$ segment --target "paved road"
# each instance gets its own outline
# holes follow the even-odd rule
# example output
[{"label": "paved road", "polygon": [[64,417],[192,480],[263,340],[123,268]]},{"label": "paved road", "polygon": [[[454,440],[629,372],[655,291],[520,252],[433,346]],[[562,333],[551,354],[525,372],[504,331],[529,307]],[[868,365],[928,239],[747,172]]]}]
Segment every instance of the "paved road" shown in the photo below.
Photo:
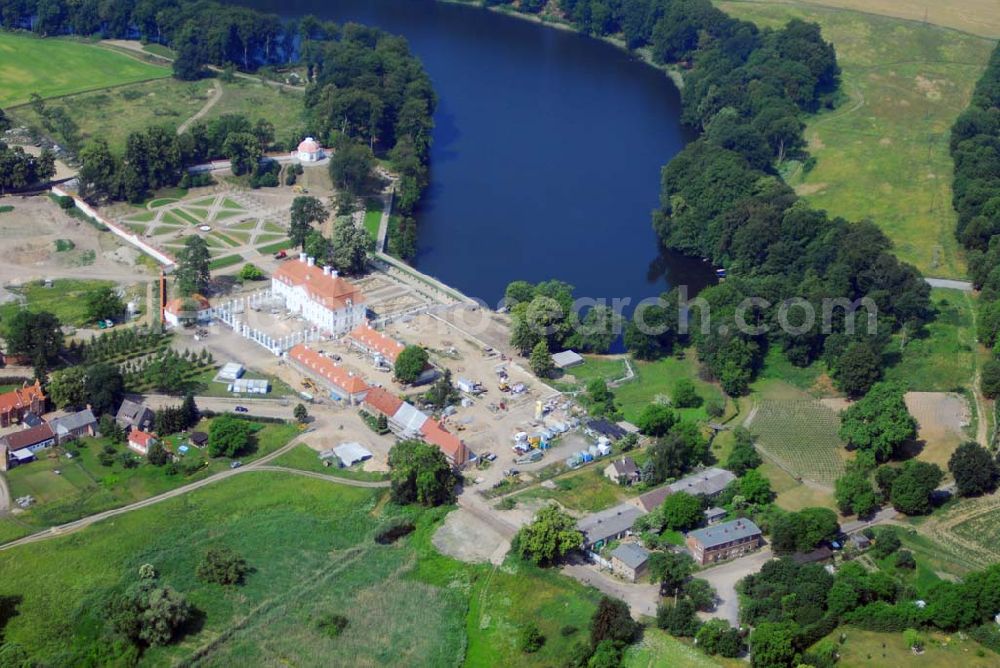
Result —
[{"label": "paved road", "polygon": [[848,534],[853,533],[868,527],[895,519],[898,515],[897,511],[890,506],[882,509],[875,514],[871,520],[854,520],[841,525],[841,529],[843,533]]},{"label": "paved road", "polygon": [[[248,415],[262,417],[293,419],[293,412],[296,402],[272,399],[227,398],[199,396],[194,396],[198,408],[218,412],[233,412],[236,406],[242,406],[248,409]],[[167,406],[177,406],[184,400],[180,397],[158,394],[152,394],[141,397],[144,403],[155,410]]]},{"label": "paved road", "polygon": [[925,278],[925,280],[931,287],[935,288],[954,289],[967,292],[973,291],[973,287],[972,282],[947,279]]},{"label": "paved road", "polygon": [[734,626],[739,627],[739,601],[735,586],[742,579],[748,575],[759,572],[763,565],[773,557],[770,547],[764,547],[759,551],[709,569],[696,573],[695,577],[707,580],[716,590],[718,597],[716,609],[709,613],[699,613],[703,617],[724,619]]}]

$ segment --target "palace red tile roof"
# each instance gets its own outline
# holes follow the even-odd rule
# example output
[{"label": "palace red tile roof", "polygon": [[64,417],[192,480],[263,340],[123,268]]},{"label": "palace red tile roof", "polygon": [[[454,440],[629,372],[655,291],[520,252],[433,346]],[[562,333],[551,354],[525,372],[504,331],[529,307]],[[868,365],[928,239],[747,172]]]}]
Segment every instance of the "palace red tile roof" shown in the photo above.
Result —
[{"label": "palace red tile roof", "polygon": [[404,350],[404,346],[395,340],[376,330],[371,327],[366,323],[362,323],[349,334],[349,337],[368,350],[372,352],[380,354],[390,362],[394,363],[399,354]]},{"label": "palace red tile roof", "polygon": [[375,387],[369,390],[364,400],[364,404],[371,409],[388,417],[394,416],[404,402],[393,394],[383,388]]},{"label": "palace red tile roof", "polygon": [[347,371],[316,351],[303,344],[299,344],[289,351],[289,356],[306,368],[351,395],[355,395],[368,390],[368,385],[361,377]]},{"label": "palace red tile roof", "polygon": [[365,302],[365,296],[355,285],[343,278],[324,273],[322,268],[300,260],[285,261],[273,274],[273,278],[291,286],[303,286],[310,298],[329,309],[339,309]]}]

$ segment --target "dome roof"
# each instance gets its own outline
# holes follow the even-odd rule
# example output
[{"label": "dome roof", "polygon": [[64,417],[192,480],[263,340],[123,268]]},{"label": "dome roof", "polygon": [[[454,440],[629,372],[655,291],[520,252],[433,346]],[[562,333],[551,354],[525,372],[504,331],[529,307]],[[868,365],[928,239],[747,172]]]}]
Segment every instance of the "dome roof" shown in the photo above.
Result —
[{"label": "dome roof", "polygon": [[320,145],[311,137],[307,137],[299,144],[298,149],[299,152],[308,153],[318,153],[321,149]]}]

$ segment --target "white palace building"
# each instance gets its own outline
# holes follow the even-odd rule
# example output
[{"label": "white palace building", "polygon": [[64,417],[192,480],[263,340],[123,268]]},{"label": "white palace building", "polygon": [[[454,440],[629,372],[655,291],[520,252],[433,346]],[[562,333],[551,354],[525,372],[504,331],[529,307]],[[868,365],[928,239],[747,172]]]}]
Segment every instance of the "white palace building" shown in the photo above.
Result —
[{"label": "white palace building", "polygon": [[366,321],[367,313],[364,294],[349,281],[340,277],[330,266],[317,267],[313,258],[301,253],[298,260],[287,260],[273,273],[271,289],[273,296],[284,298],[287,310],[301,315],[311,323],[335,336],[347,333]]}]

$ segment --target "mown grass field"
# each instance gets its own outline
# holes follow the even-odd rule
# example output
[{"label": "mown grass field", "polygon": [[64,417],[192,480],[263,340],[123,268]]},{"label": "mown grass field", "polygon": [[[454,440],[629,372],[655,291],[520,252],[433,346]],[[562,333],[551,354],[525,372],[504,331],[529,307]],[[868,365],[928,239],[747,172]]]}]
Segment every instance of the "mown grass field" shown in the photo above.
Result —
[{"label": "mown grass field", "polygon": [[693,646],[658,629],[648,628],[644,632],[640,642],[628,648],[625,653],[623,663],[624,668],[659,668],[665,666],[672,666],[688,668],[708,668],[745,666],[747,662],[707,655]]},{"label": "mown grass field", "polygon": [[386,480],[388,476],[386,472],[368,471],[363,470],[363,464],[357,464],[351,468],[337,469],[336,465],[326,466],[319,458],[317,450],[304,443],[300,443],[273,461],[274,465],[315,472],[357,480],[372,481]]},{"label": "mown grass field", "polygon": [[28,102],[30,95],[35,92],[44,98],[64,95],[151,79],[160,79],[170,76],[170,68],[151,65],[130,57],[78,41],[49,38],[43,39],[24,34],[0,32],[0,107],[8,107]]},{"label": "mown grass field", "polygon": [[[112,589],[135,580],[139,564],[153,563],[161,580],[182,592],[200,613],[199,619],[175,645],[148,650],[143,661],[153,665],[175,664],[199,652],[204,665],[326,665],[348,656],[353,666],[444,666],[465,663],[470,666],[553,665],[567,655],[573,643],[584,638],[599,594],[557,573],[510,561],[500,567],[467,565],[438,554],[429,539],[446,510],[400,509],[384,502],[385,491],[347,487],[284,473],[249,472],[178,498],[98,524],[76,534],[0,552],[5,595],[22,597],[7,628],[4,640],[21,644],[34,658],[52,665],[74,665],[103,643],[102,603]],[[226,545],[245,556],[254,570],[240,588],[202,584],[193,573],[207,547]],[[389,517],[403,515],[413,518],[418,530],[391,546],[380,546],[371,539]],[[516,646],[519,627],[529,619],[537,622],[547,642],[537,654],[524,656]],[[329,639],[314,627],[318,615],[345,614],[350,624],[340,637]],[[568,637],[559,632],[567,625],[579,629]]]},{"label": "mown grass field", "polygon": [[615,505],[639,493],[614,483],[603,475],[603,469],[610,463],[606,461],[554,479],[555,489],[535,485],[525,492],[514,497],[517,501],[523,498],[550,499],[557,501],[566,508],[585,513],[595,512]]},{"label": "mown grass field", "polygon": [[[684,358],[668,357],[652,362],[631,362],[637,378],[623,383],[613,390],[617,402],[621,407],[626,420],[634,421],[646,405],[652,402],[668,399],[678,379],[685,378],[693,382],[697,392],[704,402],[710,399],[723,400],[722,391],[716,386],[700,379],[698,375],[698,363],[693,350],[689,350]],[[686,419],[697,420],[707,420],[704,403],[700,407],[677,409],[678,414]]]},{"label": "mown grass field", "polygon": [[[717,3],[725,11],[763,26],[777,26],[794,17],[819,23],[825,37],[834,43],[842,70],[842,99],[836,109],[807,119],[809,150],[818,163],[806,174],[799,165],[786,165],[786,180],[815,206],[852,220],[873,219],[894,242],[897,255],[932,276],[962,277],[964,268],[954,236],[955,214],[951,206],[952,163],[947,151],[950,126],[965,106],[994,44],[988,39],[928,25],[864,13],[813,6],[803,3],[751,1]],[[967,2],[936,4],[949,7],[972,22],[978,18]],[[870,6],[866,0],[845,0],[855,6]],[[884,8],[891,4],[884,0],[877,4]],[[996,5],[990,14],[997,20]]]}]

